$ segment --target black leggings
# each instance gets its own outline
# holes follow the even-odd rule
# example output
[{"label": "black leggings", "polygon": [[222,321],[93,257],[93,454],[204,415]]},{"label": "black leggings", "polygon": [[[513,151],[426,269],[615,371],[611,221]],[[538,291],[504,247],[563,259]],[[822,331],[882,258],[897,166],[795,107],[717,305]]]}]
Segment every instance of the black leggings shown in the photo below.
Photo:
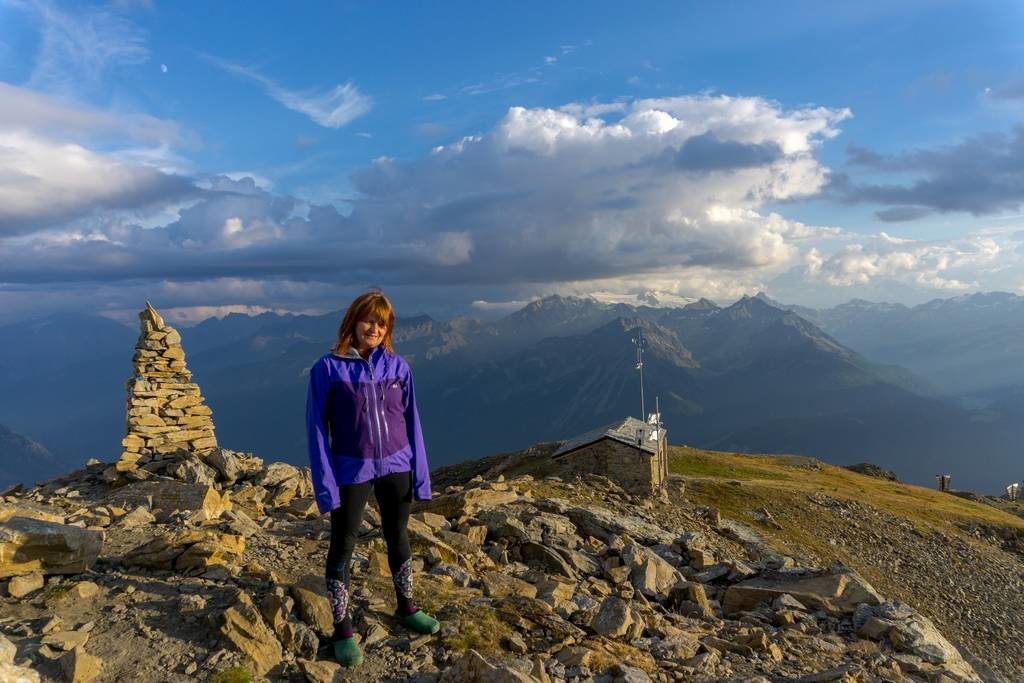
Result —
[{"label": "black leggings", "polygon": [[411,471],[386,475],[364,483],[339,486],[341,506],[331,511],[331,536],[326,562],[326,577],[348,583],[350,563],[366,503],[372,487],[380,512],[382,532],[386,542],[390,571],[394,574],[412,557],[407,527],[413,495]]}]

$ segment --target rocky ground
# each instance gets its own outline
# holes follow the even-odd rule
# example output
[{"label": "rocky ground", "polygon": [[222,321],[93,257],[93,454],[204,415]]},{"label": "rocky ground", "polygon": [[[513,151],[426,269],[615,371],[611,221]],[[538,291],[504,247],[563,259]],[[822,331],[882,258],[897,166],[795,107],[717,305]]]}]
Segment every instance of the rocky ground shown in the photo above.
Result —
[{"label": "rocky ground", "polygon": [[[437,473],[434,501],[418,506],[409,527],[417,559],[415,589],[418,602],[444,623],[436,636],[414,636],[391,619],[394,600],[375,509],[367,509],[354,562],[352,614],[367,656],[363,667],[345,672],[331,662],[325,636],[332,628],[322,577],[329,522],[315,510],[307,471],[219,448],[201,459],[181,451],[122,472],[102,462],[35,488],[6,492],[0,510],[0,680],[87,681],[395,680],[450,681],[966,681],[1023,679],[1021,627],[1005,609],[981,609],[982,599],[1007,600],[1018,616],[1022,569],[1013,534],[990,522],[956,533],[932,534],[873,507],[819,494],[805,503],[821,520],[821,533],[841,548],[856,545],[862,564],[834,562],[815,545],[800,553],[771,539],[788,521],[783,510],[764,509],[761,522],[724,518],[699,491],[705,479],[674,479],[663,500],[632,497],[601,476],[566,482],[543,475],[544,448],[523,457],[487,460]],[[922,598],[925,605],[894,600],[904,594]]]}]

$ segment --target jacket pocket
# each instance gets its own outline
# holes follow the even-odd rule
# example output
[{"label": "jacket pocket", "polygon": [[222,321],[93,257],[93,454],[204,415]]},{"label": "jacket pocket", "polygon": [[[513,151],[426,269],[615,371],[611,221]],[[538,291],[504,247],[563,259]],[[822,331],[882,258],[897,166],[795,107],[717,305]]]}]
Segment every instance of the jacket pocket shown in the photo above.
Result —
[{"label": "jacket pocket", "polygon": [[369,404],[360,386],[342,382],[333,387],[330,398],[331,416],[332,451],[337,454],[352,455],[360,454],[366,447]]},{"label": "jacket pocket", "polygon": [[408,438],[405,420],[405,385],[401,380],[395,379],[382,383],[381,390],[383,394],[383,407],[382,416],[385,422],[385,436],[387,449],[390,454],[408,446]]}]

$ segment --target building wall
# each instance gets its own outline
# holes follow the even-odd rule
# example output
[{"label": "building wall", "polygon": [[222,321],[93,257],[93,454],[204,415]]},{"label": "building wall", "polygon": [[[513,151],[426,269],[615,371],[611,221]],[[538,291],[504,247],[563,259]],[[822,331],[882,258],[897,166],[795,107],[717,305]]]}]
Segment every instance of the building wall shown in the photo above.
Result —
[{"label": "building wall", "polygon": [[555,460],[557,473],[564,478],[570,478],[578,474],[594,473],[608,477],[631,493],[643,495],[654,493],[660,489],[665,478],[666,470],[665,456],[666,450],[663,442],[657,455],[641,451],[637,448],[611,439],[605,438]]}]

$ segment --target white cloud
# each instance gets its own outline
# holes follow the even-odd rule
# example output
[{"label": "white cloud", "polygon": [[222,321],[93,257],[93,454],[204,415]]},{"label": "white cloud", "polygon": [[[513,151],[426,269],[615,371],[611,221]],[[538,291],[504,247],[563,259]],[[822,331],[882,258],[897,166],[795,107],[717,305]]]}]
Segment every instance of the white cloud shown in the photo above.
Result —
[{"label": "white cloud", "polygon": [[[80,276],[91,268],[93,278],[131,279],[147,272],[153,277],[275,277],[296,272],[341,284],[365,280],[457,286],[555,289],[565,286],[636,293],[654,290],[677,296],[741,294],[799,262],[802,250],[837,237],[837,229],[807,225],[763,208],[765,203],[816,194],[828,175],[813,153],[849,112],[815,107],[787,111],[766,99],[697,96],[623,103],[571,105],[558,109],[512,107],[490,130],[441,147],[411,163],[381,156],[350,179],[356,194],[345,214],[261,189],[253,179],[215,179],[199,202],[180,208],[177,219],[150,230],[117,223],[105,230],[118,257],[75,245],[36,253],[9,277],[31,281]],[[354,253],[360,254],[359,268],[337,268]]]},{"label": "white cloud", "polygon": [[380,159],[356,175],[355,185],[365,196],[356,206],[359,219],[403,236],[434,230],[461,231],[473,237],[473,248],[462,277],[560,281],[576,281],[586,274],[596,279],[619,273],[648,274],[704,267],[771,272],[796,262],[803,241],[835,237],[837,229],[811,227],[759,209],[764,202],[815,194],[828,175],[812,154],[849,112],[815,107],[788,112],[762,99],[698,96],[606,105],[570,105],[559,110],[512,107],[490,132],[436,148],[428,158],[412,164]]},{"label": "white cloud", "polygon": [[479,300],[475,300],[470,304],[473,309],[486,312],[513,312],[520,309],[529,303],[529,300],[495,301]]},{"label": "white cloud", "polygon": [[191,182],[182,176],[190,172],[190,164],[173,151],[171,146],[186,140],[176,124],[144,115],[106,112],[26,88],[0,82],[0,235],[23,234],[110,210],[143,208],[179,198],[191,192]]},{"label": "white cloud", "polygon": [[448,98],[446,95],[439,93],[433,93],[422,98],[422,100],[427,102],[442,101]]},{"label": "white cloud", "polygon": [[183,141],[184,137],[176,123],[146,115],[113,113],[99,110],[65,99],[0,81],[0,130],[27,130],[59,140],[91,140],[114,141],[124,144],[125,139],[152,144],[163,145]]},{"label": "white cloud", "polygon": [[57,222],[69,220],[100,209],[134,208],[168,200],[188,192],[192,184],[186,179],[167,175],[151,167],[126,163],[112,156],[97,153],[75,143],[59,142],[27,132],[0,128],[0,235],[26,233]]},{"label": "white cloud", "polygon": [[809,280],[823,282],[834,287],[860,287],[889,282],[908,286],[921,290],[938,290],[948,292],[959,292],[979,288],[979,280],[986,275],[1004,270],[1018,259],[991,237],[977,235],[946,241],[920,241],[893,237],[883,232],[876,236],[847,236],[851,239],[859,239],[829,254],[825,254],[813,247],[804,257],[805,272]]},{"label": "white cloud", "polygon": [[220,68],[253,81],[263,86],[268,95],[287,108],[305,115],[318,124],[324,127],[338,129],[370,111],[372,107],[372,99],[361,93],[355,85],[350,82],[337,85],[332,88],[321,91],[312,90],[298,91],[287,89],[253,69],[222,59],[207,55],[206,59]]}]

